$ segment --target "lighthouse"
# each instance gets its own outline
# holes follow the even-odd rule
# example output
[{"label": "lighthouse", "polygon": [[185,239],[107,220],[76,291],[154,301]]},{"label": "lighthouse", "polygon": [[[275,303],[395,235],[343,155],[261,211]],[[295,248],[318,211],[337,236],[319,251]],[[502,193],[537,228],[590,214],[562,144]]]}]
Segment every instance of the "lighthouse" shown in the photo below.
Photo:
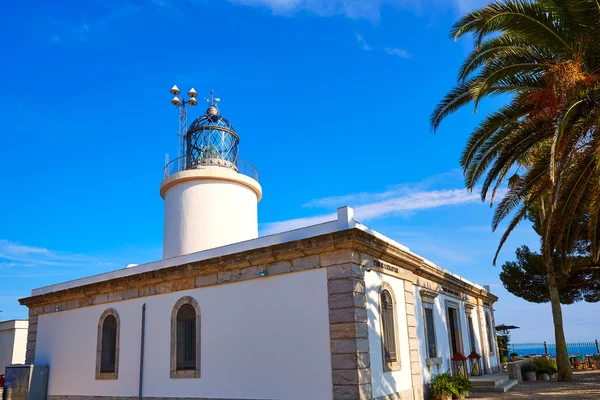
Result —
[{"label": "lighthouse", "polygon": [[231,122],[221,115],[218,105],[219,100],[212,91],[207,110],[187,127],[187,105],[196,106],[196,92],[192,89],[189,93],[190,98],[187,102],[178,98],[179,91],[175,85],[171,91],[176,96],[171,102],[180,109],[180,157],[168,163],[165,169],[164,178],[160,186],[160,194],[164,201],[164,224],[163,259],[166,259],[256,238],[258,237],[258,227],[257,206],[262,196],[262,189],[258,181],[258,173],[252,165],[238,158],[240,139]]}]

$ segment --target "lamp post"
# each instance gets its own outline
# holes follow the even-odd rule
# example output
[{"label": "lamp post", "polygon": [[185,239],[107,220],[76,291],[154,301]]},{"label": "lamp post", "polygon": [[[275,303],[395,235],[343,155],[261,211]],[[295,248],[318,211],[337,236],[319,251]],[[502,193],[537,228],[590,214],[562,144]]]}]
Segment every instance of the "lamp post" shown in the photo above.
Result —
[{"label": "lamp post", "polygon": [[178,171],[182,171],[182,162],[185,151],[185,136],[187,129],[187,105],[193,107],[198,104],[196,98],[198,95],[194,88],[191,88],[188,93],[189,98],[187,101],[183,96],[179,98],[180,91],[175,84],[170,91],[174,96],[171,102],[178,110],[179,118],[178,141],[178,160],[177,165]]}]

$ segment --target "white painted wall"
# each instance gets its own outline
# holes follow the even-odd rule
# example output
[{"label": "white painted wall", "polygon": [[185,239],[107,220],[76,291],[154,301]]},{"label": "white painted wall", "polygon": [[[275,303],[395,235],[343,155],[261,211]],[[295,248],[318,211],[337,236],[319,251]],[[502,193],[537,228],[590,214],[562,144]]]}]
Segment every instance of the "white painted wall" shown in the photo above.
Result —
[{"label": "white painted wall", "polygon": [[490,325],[495,326],[493,310],[488,307],[482,307],[483,313],[483,321],[484,329],[483,336],[484,334],[483,340],[485,340],[485,349],[487,350],[488,364],[489,368],[493,369],[499,367],[499,361],[496,334],[495,330],[492,330],[493,346],[490,352],[488,340],[488,330],[492,329],[487,323],[485,318],[485,314],[488,313],[490,317]]},{"label": "white painted wall", "polygon": [[5,374],[5,366],[13,364],[23,364],[25,361],[27,340],[28,324],[28,320],[11,320],[0,322],[0,374]]},{"label": "white painted wall", "polygon": [[[318,269],[304,272],[142,298],[39,316],[35,362],[50,363],[49,395],[138,396],[141,307],[144,302],[147,308],[144,397],[188,397],[278,399],[332,399],[331,362],[326,269]],[[181,296],[193,296],[201,307],[201,379],[170,379],[170,322],[172,307]],[[98,319],[103,311],[110,307],[119,312],[121,322],[119,379],[110,381],[95,380],[96,339]]]},{"label": "white painted wall", "polygon": [[[412,380],[410,366],[410,355],[405,301],[404,294],[404,284],[402,280],[375,271],[365,272],[365,278],[369,332],[369,342],[372,385],[374,398],[411,389],[412,385]],[[383,354],[382,354],[380,309],[379,305],[380,301],[379,296],[380,288],[384,282],[390,286],[395,296],[396,313],[397,321],[396,332],[398,336],[399,351],[401,366],[400,371],[384,372],[383,367]]]},{"label": "white painted wall", "polygon": [[[451,352],[446,307],[446,300],[459,304],[459,314],[463,345],[464,355],[468,356],[471,350],[469,341],[467,320],[464,306],[464,302],[450,296],[439,294],[435,300],[434,307],[435,311],[434,318],[438,356],[442,358],[443,363],[439,369],[440,374],[451,369],[451,363],[450,359],[454,356]],[[422,377],[424,385],[429,383],[432,376],[439,372],[436,366],[429,369],[426,365],[427,354],[423,310],[423,304],[419,292],[421,288],[416,286],[414,290],[417,324],[417,331],[422,370]],[[475,334],[476,350],[482,357],[485,356],[482,349],[487,349],[487,338],[480,335],[479,324],[479,320],[477,308],[472,313]],[[495,364],[495,359],[491,361]]]},{"label": "white painted wall", "polygon": [[[473,324],[475,340],[476,344],[476,352],[483,357],[484,356],[483,345],[482,339],[479,327],[479,314],[477,310],[477,308],[476,308],[471,311],[471,315],[473,320]],[[465,316],[465,324],[466,322],[466,314]],[[483,365],[483,359],[482,361],[482,367]],[[468,331],[467,334],[468,336]]]},{"label": "white painted wall", "polygon": [[[179,179],[177,183],[167,189],[164,195],[165,202],[164,225],[163,258],[170,258],[257,238],[258,230],[257,204],[259,200],[256,192],[250,187],[239,182],[251,180],[259,188],[258,183],[234,171],[221,167],[209,167],[198,170],[186,171],[179,174],[198,175],[194,180]],[[241,178],[238,182],[227,180],[230,176]]]}]

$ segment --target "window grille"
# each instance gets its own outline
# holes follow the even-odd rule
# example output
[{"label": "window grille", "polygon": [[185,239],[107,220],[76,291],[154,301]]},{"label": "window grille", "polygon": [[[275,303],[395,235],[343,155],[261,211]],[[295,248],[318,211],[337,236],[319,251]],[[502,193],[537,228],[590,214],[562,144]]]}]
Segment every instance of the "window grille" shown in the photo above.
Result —
[{"label": "window grille", "polygon": [[194,308],[189,304],[184,304],[179,310],[177,314],[177,331],[176,333],[177,341],[176,370],[194,370],[196,367],[196,316]]},{"label": "window grille", "polygon": [[437,349],[435,332],[434,317],[433,309],[428,307],[424,308],[425,322],[426,333],[427,347],[427,354],[428,358],[437,358]]},{"label": "window grille", "polygon": [[112,373],[116,372],[116,357],[117,325],[116,318],[112,315],[108,315],[104,320],[102,326],[101,358],[100,373]]},{"label": "window grille", "polygon": [[383,290],[381,294],[381,313],[383,333],[383,338],[384,360],[387,362],[393,362],[397,361],[396,340],[394,317],[394,305],[391,293],[387,290]]}]

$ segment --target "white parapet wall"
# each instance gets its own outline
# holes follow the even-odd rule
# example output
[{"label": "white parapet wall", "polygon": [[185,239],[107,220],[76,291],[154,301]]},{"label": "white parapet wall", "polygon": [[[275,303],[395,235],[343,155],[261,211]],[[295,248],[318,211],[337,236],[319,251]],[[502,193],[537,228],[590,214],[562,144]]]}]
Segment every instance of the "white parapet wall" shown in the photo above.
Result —
[{"label": "white parapet wall", "polygon": [[[327,283],[326,269],[314,270],[235,283],[188,290],[41,315],[38,320],[36,354],[36,363],[50,364],[49,395],[122,396],[138,396],[141,319],[142,304],[146,303],[146,328],[143,397],[175,397],[278,399],[332,399],[332,385]],[[171,315],[174,304],[183,296],[191,296],[198,302],[200,309],[201,350],[200,379],[170,379],[170,341]],[[120,316],[119,375],[117,380],[95,380],[95,374],[98,322],[101,315],[108,308],[114,308]]]},{"label": "white parapet wall", "polygon": [[25,360],[27,342],[28,322],[27,320],[11,320],[0,322],[0,374],[5,374],[5,366],[13,364],[23,364]]}]

